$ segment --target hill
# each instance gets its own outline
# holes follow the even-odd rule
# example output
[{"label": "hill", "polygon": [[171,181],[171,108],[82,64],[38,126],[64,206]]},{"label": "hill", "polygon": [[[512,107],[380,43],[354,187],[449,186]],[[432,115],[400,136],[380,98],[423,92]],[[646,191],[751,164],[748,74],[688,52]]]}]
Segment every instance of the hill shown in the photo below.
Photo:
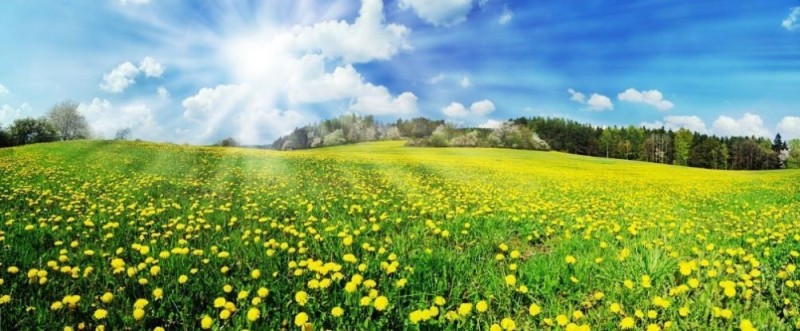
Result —
[{"label": "hill", "polygon": [[290,152],[232,148],[196,147],[138,142],[77,141],[30,145],[0,150],[0,264],[0,329],[24,329],[31,325],[52,329],[103,326],[110,329],[288,329],[312,326],[319,330],[482,329],[548,329],[550,325],[597,330],[616,330],[622,325],[681,329],[730,330],[748,322],[766,330],[791,330],[798,322],[796,305],[800,295],[795,286],[800,243],[800,170],[730,172],[581,156],[563,153],[480,148],[406,148],[401,141],[367,143]]}]

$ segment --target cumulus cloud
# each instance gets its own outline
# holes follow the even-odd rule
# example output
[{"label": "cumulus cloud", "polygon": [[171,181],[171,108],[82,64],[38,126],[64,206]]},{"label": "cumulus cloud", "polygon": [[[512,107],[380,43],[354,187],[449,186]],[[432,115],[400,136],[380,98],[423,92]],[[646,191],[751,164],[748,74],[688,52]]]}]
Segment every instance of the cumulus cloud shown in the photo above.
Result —
[{"label": "cumulus cloud", "polygon": [[514,15],[512,11],[506,6],[505,5],[503,12],[498,19],[498,23],[502,25],[506,25],[506,24],[510,23],[513,18]]},{"label": "cumulus cloud", "polygon": [[113,93],[121,93],[128,87],[136,83],[135,79],[141,72],[147,77],[153,77],[157,78],[162,76],[164,70],[163,66],[154,59],[150,57],[145,57],[140,63],[138,67],[129,62],[125,62],[119,65],[103,76],[103,80],[100,86],[101,90]]},{"label": "cumulus cloud", "polygon": [[613,110],[613,104],[610,98],[606,96],[596,93],[594,93],[587,99],[585,94],[578,92],[571,88],[566,91],[571,95],[570,100],[574,102],[586,105],[588,106],[584,110],[592,111],[596,111]]},{"label": "cumulus cloud", "polygon": [[6,87],[1,84],[0,85],[0,96],[3,96],[9,94],[10,92]]},{"label": "cumulus cloud", "polygon": [[789,139],[800,138],[800,117],[796,116],[786,116],[781,119],[777,126],[778,132],[782,134],[783,137]]},{"label": "cumulus cloud", "polygon": [[642,122],[640,125],[647,128],[656,129],[663,127],[668,130],[677,130],[683,128],[694,132],[705,133],[708,131],[704,122],[704,121],[697,116],[665,116],[664,121]]},{"label": "cumulus cloud", "polygon": [[23,103],[18,107],[16,108],[6,104],[0,107],[0,124],[7,125],[17,119],[29,116],[32,111],[32,107],[27,103]]},{"label": "cumulus cloud", "polygon": [[401,0],[399,4],[401,9],[411,9],[421,18],[427,22],[435,26],[452,26],[464,22],[472,7],[472,0],[439,0],[435,1],[425,0]]},{"label": "cumulus cloud", "polygon": [[105,91],[113,93],[120,93],[123,91],[129,86],[135,83],[134,78],[139,74],[139,69],[130,62],[124,62],[103,76],[103,82],[100,84],[100,88]]},{"label": "cumulus cloud", "polygon": [[790,10],[789,16],[782,21],[782,26],[786,29],[790,31],[794,31],[800,29],[800,7],[795,7]]},{"label": "cumulus cloud", "polygon": [[596,111],[613,110],[613,104],[610,99],[606,96],[595,93],[593,93],[590,97],[586,103],[589,107],[589,110]]},{"label": "cumulus cloud", "polygon": [[163,66],[151,57],[145,57],[140,63],[139,68],[138,66],[139,71],[143,72],[147,77],[152,77],[159,78],[163,75],[164,70]]},{"label": "cumulus cloud", "polygon": [[[232,72],[233,84],[205,88],[183,102],[185,118],[204,121],[208,131],[200,134],[213,138],[221,132],[244,131],[231,134],[244,143],[264,143],[314,119],[302,110],[313,104],[332,105],[341,110],[343,103],[349,112],[380,115],[409,115],[417,112],[417,98],[414,93],[407,91],[395,95],[384,86],[369,83],[352,64],[388,59],[404,49],[409,49],[407,38],[409,31],[405,26],[384,23],[383,2],[379,0],[363,0],[359,15],[353,23],[332,20],[309,25],[287,28],[262,27],[223,40],[221,50],[223,59]],[[247,129],[251,123],[234,120],[237,118],[247,118],[254,122],[265,122],[269,118],[280,121],[280,125],[265,124],[263,130]],[[205,108],[200,105],[207,103],[234,103],[235,106]]]},{"label": "cumulus cloud", "polygon": [[487,115],[495,110],[495,105],[490,100],[484,99],[485,100],[478,101],[472,104],[470,108],[471,112],[474,114],[481,116]]},{"label": "cumulus cloud", "polygon": [[125,128],[130,128],[134,137],[144,139],[153,140],[158,139],[163,130],[156,120],[154,111],[147,105],[142,103],[137,103],[116,107],[108,100],[98,98],[94,98],[90,103],[80,103],[78,110],[87,120],[94,134],[104,138],[110,138],[114,136],[118,130]]},{"label": "cumulus cloud", "polygon": [[566,91],[571,94],[570,100],[576,102],[584,104],[586,100],[586,96],[582,92],[577,92],[571,88],[570,88]]},{"label": "cumulus cloud", "polygon": [[350,110],[357,112],[368,114],[383,115],[410,115],[417,112],[417,98],[412,92],[405,92],[394,98],[393,99],[386,88],[382,86],[374,86],[368,83],[368,92],[358,97],[354,103],[350,105]]},{"label": "cumulus cloud", "polygon": [[383,6],[382,0],[363,0],[358,17],[352,25],[344,21],[326,21],[310,26],[297,26],[287,33],[280,34],[275,41],[295,51],[302,52],[317,52],[330,59],[340,59],[346,63],[361,63],[389,59],[401,50],[410,48],[406,40],[410,30],[402,25],[384,23]]},{"label": "cumulus cloud", "polygon": [[741,118],[736,119],[726,116],[720,116],[712,123],[712,129],[714,133],[723,136],[746,136],[769,137],[769,131],[764,126],[763,121],[760,116],[747,112]]},{"label": "cumulus cloud", "polygon": [[171,94],[168,89],[163,86],[161,86],[157,88],[157,93],[160,99],[161,98],[163,100],[168,100],[171,98]]},{"label": "cumulus cloud", "polygon": [[505,122],[496,120],[490,119],[484,123],[479,125],[480,128],[493,129],[500,128],[503,124]]},{"label": "cumulus cloud", "polygon": [[442,113],[449,117],[464,117],[469,115],[469,111],[465,107],[463,104],[456,102],[452,102],[451,104],[442,109]]},{"label": "cumulus cloud", "polygon": [[661,111],[665,111],[674,108],[674,103],[664,99],[662,94],[660,91],[656,90],[639,91],[633,88],[630,88],[618,95],[618,100],[636,103],[642,103],[650,105]]},{"label": "cumulus cloud", "polygon": [[276,135],[289,134],[293,128],[301,126],[313,118],[296,111],[273,108],[271,104],[258,97],[258,92],[245,83],[240,85],[219,85],[213,88],[202,88],[196,95],[186,98],[182,103],[184,110],[183,117],[195,123],[200,131],[184,130],[178,131],[197,141],[206,141],[210,139],[219,139],[229,136],[233,137],[243,144],[262,144]]},{"label": "cumulus cloud", "polygon": [[453,102],[447,106],[442,109],[442,113],[448,117],[453,118],[472,116],[483,116],[487,115],[491,113],[496,109],[494,103],[487,99],[486,99],[472,103],[468,110],[463,104],[457,102]]}]

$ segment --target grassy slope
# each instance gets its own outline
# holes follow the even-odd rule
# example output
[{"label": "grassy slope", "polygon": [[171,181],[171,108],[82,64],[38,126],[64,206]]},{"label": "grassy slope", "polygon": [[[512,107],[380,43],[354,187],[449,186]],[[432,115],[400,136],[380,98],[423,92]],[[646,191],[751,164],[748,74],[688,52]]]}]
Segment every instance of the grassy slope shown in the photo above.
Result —
[{"label": "grassy slope", "polygon": [[[435,294],[449,299],[440,315],[464,302],[491,301],[490,312],[455,324],[442,320],[422,325],[435,328],[479,328],[511,316],[520,327],[545,326],[543,319],[580,310],[589,317],[575,321],[600,329],[614,329],[620,319],[605,308],[614,301],[622,304],[629,316],[635,309],[648,310],[655,295],[669,297],[673,303],[653,323],[675,322],[682,329],[728,329],[745,317],[768,329],[783,329],[796,320],[779,313],[780,299],[788,296],[775,274],[793,260],[788,251],[799,249],[800,171],[733,172],[677,167],[629,161],[592,158],[559,153],[490,149],[440,149],[404,148],[400,142],[381,142],[293,152],[185,147],[144,143],[72,142],[28,146],[0,151],[0,216],[17,221],[3,226],[7,247],[0,255],[3,266],[18,265],[24,272],[59,256],[53,242],[78,240],[86,243],[76,250],[70,263],[97,268],[95,277],[80,281],[55,276],[43,287],[26,284],[0,270],[7,283],[0,293],[36,291],[12,309],[2,308],[3,323],[52,323],[56,326],[90,319],[87,314],[54,318],[46,314],[48,304],[71,292],[81,293],[89,305],[93,296],[124,284],[127,289],[119,293],[119,310],[123,316],[137,297],[147,297],[155,285],[167,289],[180,309],[155,302],[147,324],[192,328],[201,314],[217,315],[210,303],[225,283],[255,292],[256,286],[268,286],[272,292],[265,313],[275,323],[292,318],[298,311],[307,311],[315,322],[334,329],[413,328],[407,317],[414,309],[430,306]],[[311,258],[340,263],[344,253],[352,253],[370,264],[364,275],[377,281],[379,290],[391,300],[391,310],[377,315],[375,324],[362,324],[368,312],[337,286],[327,294],[316,294],[286,270],[289,261]],[[125,260],[135,264],[144,258],[130,252],[131,242],[150,244],[153,253],[179,246],[187,231],[174,228],[179,224],[192,224],[189,218],[204,217],[212,228],[191,235],[188,246],[209,253],[215,244],[231,252],[234,260],[212,259],[210,268],[197,258],[162,261],[163,272],[173,278],[155,277],[145,286],[109,274],[107,258],[79,256],[85,247],[113,255],[116,247],[126,247]],[[763,275],[750,300],[724,298],[717,281],[749,272],[750,259],[759,259]],[[255,230],[269,225],[283,230],[262,235],[294,247],[308,247],[304,257],[282,253],[267,259],[259,245],[247,245]],[[707,260],[713,265],[692,271],[702,286],[688,295],[670,297],[668,292],[688,279],[677,272],[678,262]],[[92,219],[98,225],[119,222],[120,228],[102,229],[73,222],[74,231],[67,231],[58,216]],[[401,271],[389,276],[378,267],[390,251],[398,256]],[[521,252],[522,259],[495,261],[501,243]],[[306,308],[290,304],[295,292],[304,288],[315,299]],[[644,274],[653,278],[653,287],[628,290],[622,284],[625,279],[638,283]],[[247,274],[257,265],[266,273],[277,272],[277,279],[248,280]],[[192,267],[201,269],[186,288],[173,283],[177,274],[188,274]],[[510,273],[530,289],[522,294],[504,283]],[[713,317],[713,307],[730,308],[736,317],[731,321]],[[337,304],[349,312],[339,321],[323,314]],[[109,317],[108,325],[135,325],[130,317]],[[535,318],[526,315],[530,303],[542,305],[543,313]],[[691,318],[680,318],[677,308],[687,305],[693,310]],[[391,285],[400,277],[409,278],[407,288],[397,289]],[[389,250],[383,255],[361,247],[364,243]],[[358,271],[346,264],[342,272],[347,279]],[[599,290],[606,295],[601,301],[586,299]],[[166,239],[150,241],[168,230],[176,234]],[[342,245],[343,236],[354,236],[354,246]],[[579,259],[573,266],[563,263],[567,254]],[[147,216],[149,202],[163,210]],[[38,307],[38,314],[22,313],[24,306]],[[707,277],[709,269],[721,270],[723,277]],[[90,212],[92,204],[109,207],[107,211]],[[39,223],[39,229],[23,232],[23,225]],[[725,276],[725,260],[731,260],[733,273]],[[623,261],[617,259],[624,248],[632,253]],[[245,324],[241,315],[228,323],[241,326]],[[221,266],[233,267],[228,275],[218,273]],[[120,212],[112,212],[119,204],[131,207]],[[112,239],[98,240],[108,232],[115,234]],[[325,240],[311,240],[321,230]],[[372,224],[380,224],[380,231],[371,231]],[[742,250],[732,255],[723,249]]]}]

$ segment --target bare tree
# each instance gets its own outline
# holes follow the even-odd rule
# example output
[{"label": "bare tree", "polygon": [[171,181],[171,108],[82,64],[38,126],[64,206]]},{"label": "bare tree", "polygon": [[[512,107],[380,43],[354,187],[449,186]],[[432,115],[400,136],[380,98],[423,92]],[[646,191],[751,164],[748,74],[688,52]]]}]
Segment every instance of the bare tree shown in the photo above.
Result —
[{"label": "bare tree", "polygon": [[85,139],[89,137],[89,127],[85,118],[77,111],[78,103],[71,101],[64,101],[52,107],[48,113],[47,116],[48,121],[54,126],[58,134],[58,138],[63,141],[78,139]]},{"label": "bare tree", "polygon": [[115,140],[128,140],[130,136],[131,132],[131,129],[127,127],[126,128],[122,128],[117,131],[115,135]]}]

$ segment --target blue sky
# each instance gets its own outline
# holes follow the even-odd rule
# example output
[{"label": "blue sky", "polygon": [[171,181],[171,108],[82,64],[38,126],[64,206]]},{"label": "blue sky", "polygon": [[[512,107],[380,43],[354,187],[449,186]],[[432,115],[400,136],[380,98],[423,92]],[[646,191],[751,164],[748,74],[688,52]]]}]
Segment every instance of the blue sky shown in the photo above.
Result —
[{"label": "blue sky", "polygon": [[150,140],[205,144],[230,135],[247,144],[264,144],[302,125],[346,113],[374,114],[383,121],[420,116],[445,119],[464,125],[490,127],[506,119],[522,116],[559,116],[600,125],[639,125],[690,129],[719,135],[800,136],[800,1],[637,1],[381,0],[215,1],[118,0],[79,1],[7,0],[0,16],[0,125],[7,125],[16,118],[42,115],[57,101],[76,100],[98,136],[111,137],[118,128],[132,127],[134,137]]}]

